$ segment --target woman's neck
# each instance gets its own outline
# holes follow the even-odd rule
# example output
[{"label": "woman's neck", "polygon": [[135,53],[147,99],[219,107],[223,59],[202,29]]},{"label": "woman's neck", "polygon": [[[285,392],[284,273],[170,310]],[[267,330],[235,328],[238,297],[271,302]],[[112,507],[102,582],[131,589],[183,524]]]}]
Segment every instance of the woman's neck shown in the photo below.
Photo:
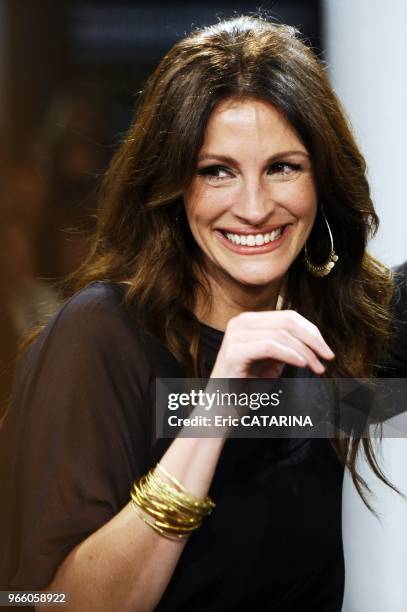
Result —
[{"label": "woman's neck", "polygon": [[248,286],[233,284],[221,283],[215,278],[208,279],[211,297],[210,304],[204,295],[199,294],[196,302],[195,313],[198,319],[207,325],[219,330],[224,331],[230,319],[244,312],[251,311],[256,311],[275,310],[278,298],[281,293],[284,284],[282,279],[278,285],[274,283],[266,287]]}]

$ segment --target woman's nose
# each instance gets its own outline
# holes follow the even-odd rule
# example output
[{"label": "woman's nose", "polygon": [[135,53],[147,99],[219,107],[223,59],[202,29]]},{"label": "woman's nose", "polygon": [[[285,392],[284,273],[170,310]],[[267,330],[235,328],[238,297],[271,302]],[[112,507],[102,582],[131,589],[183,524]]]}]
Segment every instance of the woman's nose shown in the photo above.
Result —
[{"label": "woman's nose", "polygon": [[236,199],[232,209],[233,214],[240,219],[251,225],[262,225],[269,219],[276,206],[276,202],[272,199],[269,189],[268,191],[260,181],[253,181],[242,185],[238,195],[236,193]]}]

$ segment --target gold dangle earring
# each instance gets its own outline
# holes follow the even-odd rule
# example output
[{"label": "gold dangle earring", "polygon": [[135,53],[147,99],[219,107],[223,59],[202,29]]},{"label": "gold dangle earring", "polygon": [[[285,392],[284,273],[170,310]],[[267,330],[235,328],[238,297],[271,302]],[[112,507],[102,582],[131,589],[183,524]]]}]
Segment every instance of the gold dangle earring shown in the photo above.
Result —
[{"label": "gold dangle earring", "polygon": [[321,204],[321,210],[328,230],[331,246],[330,254],[328,258],[324,263],[320,264],[315,264],[310,258],[308,254],[307,248],[307,244],[305,244],[304,249],[304,263],[307,269],[313,276],[321,278],[327,276],[331,271],[335,265],[338,260],[338,256],[335,252],[332,234],[329,224]]}]

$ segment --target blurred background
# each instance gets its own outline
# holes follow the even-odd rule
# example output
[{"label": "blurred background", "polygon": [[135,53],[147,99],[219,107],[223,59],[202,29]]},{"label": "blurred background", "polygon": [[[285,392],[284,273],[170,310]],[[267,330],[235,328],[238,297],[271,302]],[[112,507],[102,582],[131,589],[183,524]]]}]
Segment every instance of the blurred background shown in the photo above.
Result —
[{"label": "blurred background", "polygon": [[[96,189],[114,151],[129,126],[137,96],[146,79],[172,44],[193,28],[214,23],[219,18],[261,10],[281,22],[298,26],[327,66],[332,83],[343,102],[367,161],[374,200],[382,223],[371,250],[386,263],[393,266],[407,259],[405,178],[407,163],[407,7],[405,0],[376,0],[350,0],[212,1],[166,2],[127,0],[0,0],[0,414],[4,410],[10,392],[13,366],[19,340],[34,326],[44,322],[64,297],[56,283],[78,266],[85,256],[95,220]],[[397,522],[390,520],[391,533],[364,512],[349,482],[345,481],[344,530],[347,560],[347,582],[344,612],[396,612],[407,609],[407,544],[400,548],[400,531],[407,543],[407,510],[386,491],[379,490],[380,511],[398,513]],[[397,448],[384,449],[385,459],[398,485],[407,488],[406,475],[399,465],[407,465],[407,453],[403,439]],[[360,528],[348,527],[356,517]]]}]

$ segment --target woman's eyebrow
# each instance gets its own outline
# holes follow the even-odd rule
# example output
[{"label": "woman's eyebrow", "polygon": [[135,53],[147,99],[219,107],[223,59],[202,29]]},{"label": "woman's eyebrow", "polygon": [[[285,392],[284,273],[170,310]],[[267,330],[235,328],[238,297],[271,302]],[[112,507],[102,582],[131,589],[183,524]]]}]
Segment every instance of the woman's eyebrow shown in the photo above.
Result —
[{"label": "woman's eyebrow", "polygon": [[[206,153],[198,157],[198,162],[202,162],[210,159],[213,160],[218,160],[228,164],[234,165],[238,165],[238,161],[232,157],[218,154],[214,153]],[[271,163],[277,159],[280,159],[292,155],[300,155],[309,159],[310,158],[309,154],[305,151],[301,150],[287,150],[283,151],[280,151],[267,158],[266,163]]]}]

